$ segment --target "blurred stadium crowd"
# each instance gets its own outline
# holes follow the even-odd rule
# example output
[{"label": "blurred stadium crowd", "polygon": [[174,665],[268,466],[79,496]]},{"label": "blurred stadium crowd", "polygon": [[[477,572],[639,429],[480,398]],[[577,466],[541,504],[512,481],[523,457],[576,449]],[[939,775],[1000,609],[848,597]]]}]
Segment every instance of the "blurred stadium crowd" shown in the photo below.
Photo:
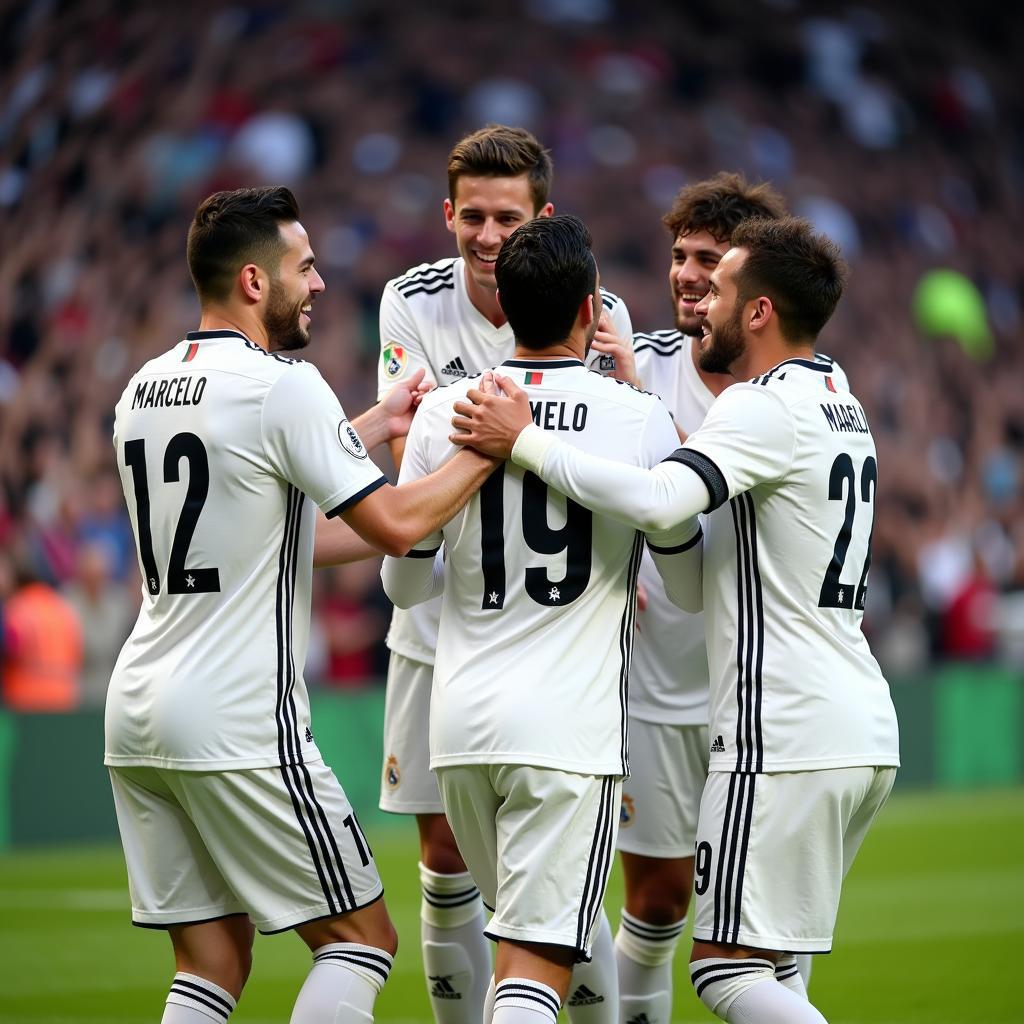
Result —
[{"label": "blurred stadium crowd", "polygon": [[[659,220],[680,185],[726,168],[775,183],[792,207],[840,242],[854,273],[821,347],[842,362],[872,424],[881,469],[866,627],[882,664],[895,676],[911,676],[939,658],[1024,660],[1024,258],[1024,101],[1016,55],[1024,46],[1024,24],[1011,5],[852,4],[783,0],[518,0],[512,3],[343,0],[145,3],[122,0],[2,0],[0,10],[0,595],[4,608],[4,699],[14,707],[31,691],[16,663],[45,650],[79,680],[48,704],[101,702],[111,663],[133,620],[139,593],[134,547],[111,454],[112,409],[130,373],[196,325],[198,310],[184,260],[185,232],[197,202],[215,189],[286,182],[298,196],[327,287],[309,353],[353,414],[374,400],[378,302],[384,283],[414,264],[455,254],[442,222],[446,153],[459,136],[489,121],[525,125],[551,148],[555,164],[554,203],[590,225],[605,284],[626,299],[637,331],[671,327],[666,278],[670,241]],[[319,574],[312,678],[345,686],[379,676],[388,611],[372,562]]]}]

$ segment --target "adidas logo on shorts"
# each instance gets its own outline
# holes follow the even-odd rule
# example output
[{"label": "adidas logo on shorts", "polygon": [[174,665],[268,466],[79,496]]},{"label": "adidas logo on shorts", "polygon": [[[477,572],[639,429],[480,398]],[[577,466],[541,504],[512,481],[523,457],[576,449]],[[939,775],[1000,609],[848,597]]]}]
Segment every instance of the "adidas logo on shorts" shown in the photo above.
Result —
[{"label": "adidas logo on shorts", "polygon": [[712,753],[721,753],[725,752],[725,747],[722,735],[716,736],[711,746],[710,751]]},{"label": "adidas logo on shorts", "polygon": [[441,374],[456,378],[463,378],[469,375],[461,358],[457,356],[441,369]]},{"label": "adidas logo on shorts", "polygon": [[573,993],[567,1004],[569,1006],[577,1006],[594,1005],[604,1002],[604,996],[596,993],[591,990],[585,985],[581,984]]}]

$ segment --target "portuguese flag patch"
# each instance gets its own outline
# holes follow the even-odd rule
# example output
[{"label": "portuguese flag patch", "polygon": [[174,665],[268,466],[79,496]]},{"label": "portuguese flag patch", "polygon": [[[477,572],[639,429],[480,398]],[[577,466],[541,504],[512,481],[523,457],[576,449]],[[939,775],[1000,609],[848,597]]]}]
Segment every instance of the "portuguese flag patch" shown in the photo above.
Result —
[{"label": "portuguese flag patch", "polygon": [[542,372],[529,371],[525,373],[524,383],[527,385],[537,384],[541,383],[543,376]]}]

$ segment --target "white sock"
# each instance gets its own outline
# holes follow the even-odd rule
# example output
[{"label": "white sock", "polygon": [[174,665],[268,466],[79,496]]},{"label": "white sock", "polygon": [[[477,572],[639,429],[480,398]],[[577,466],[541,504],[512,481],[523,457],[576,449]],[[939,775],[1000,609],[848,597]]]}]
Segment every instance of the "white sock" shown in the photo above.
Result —
[{"label": "white sock", "polygon": [[492,973],[489,984],[485,1000],[483,1016],[483,1024],[490,1024],[493,1014],[496,991],[496,982]]},{"label": "white sock", "polygon": [[374,1002],[390,972],[393,960],[390,954],[376,947],[352,943],[333,943],[318,948],[313,954],[314,963],[296,999],[290,1020],[291,1024],[365,1024],[372,1021]]},{"label": "white sock", "polygon": [[775,970],[775,979],[783,985],[804,999],[808,998],[805,982],[800,967],[801,958],[808,960],[808,970],[810,965],[810,955],[783,954],[776,963]]},{"label": "white sock", "polygon": [[548,986],[534,980],[522,978],[507,978],[496,985],[493,1014],[491,1020],[492,1024],[555,1024],[559,1008],[559,999],[556,992]]},{"label": "white sock", "polygon": [[207,1024],[211,1020],[221,1024],[227,1021],[236,1004],[235,999],[225,990],[208,979],[184,972],[179,972],[174,975],[160,1024]]},{"label": "white sock", "polygon": [[420,863],[419,868],[422,894],[421,905],[421,948],[429,998],[436,1024],[479,1024],[484,1018],[484,1010],[492,969],[489,943],[484,934],[483,910],[479,892],[468,872],[447,875],[434,872]]},{"label": "white sock", "polygon": [[623,910],[619,929],[615,937],[615,952],[618,970],[620,1017],[621,1024],[670,1024],[673,988],[672,981],[672,963],[679,940],[686,927],[686,918],[668,925],[661,926],[649,924]]},{"label": "white sock", "polygon": [[571,1024],[617,1024],[619,1015],[618,976],[613,938],[607,917],[602,909],[599,926],[592,947],[592,960],[588,963],[577,963],[573,970],[566,1005]]},{"label": "white sock", "polygon": [[795,954],[796,961],[801,978],[803,982],[805,992],[809,989],[809,985],[811,977],[813,965],[813,954]]},{"label": "white sock", "polygon": [[783,985],[772,979],[755,984],[741,992],[732,1002],[724,1019],[731,1024],[827,1024],[826,1020],[812,1004]]}]

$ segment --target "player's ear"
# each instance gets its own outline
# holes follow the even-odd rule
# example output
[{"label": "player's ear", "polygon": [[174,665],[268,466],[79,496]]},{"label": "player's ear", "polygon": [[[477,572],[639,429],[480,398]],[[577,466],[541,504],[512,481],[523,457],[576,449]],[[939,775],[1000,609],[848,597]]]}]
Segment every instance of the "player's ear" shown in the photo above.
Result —
[{"label": "player's ear", "polygon": [[255,303],[261,301],[267,291],[267,283],[264,274],[256,264],[247,264],[240,270],[238,280],[243,293],[248,300]]},{"label": "player's ear", "polygon": [[500,309],[504,312],[503,306],[501,301],[500,290],[496,289],[495,294],[495,298]]},{"label": "player's ear", "polygon": [[595,294],[590,294],[585,297],[581,305],[577,315],[580,322],[583,327],[589,327],[598,316],[598,301]]},{"label": "player's ear", "polygon": [[538,210],[535,216],[538,217],[543,217],[547,218],[553,216],[554,212],[554,207],[552,203],[548,202]]},{"label": "player's ear", "polygon": [[449,198],[445,198],[443,204],[446,227],[451,232],[455,233],[455,210],[452,202]]},{"label": "player's ear", "polygon": [[774,307],[770,298],[766,296],[760,296],[753,300],[753,307],[748,318],[748,325],[750,330],[757,331],[764,329],[770,320],[774,311]]}]

